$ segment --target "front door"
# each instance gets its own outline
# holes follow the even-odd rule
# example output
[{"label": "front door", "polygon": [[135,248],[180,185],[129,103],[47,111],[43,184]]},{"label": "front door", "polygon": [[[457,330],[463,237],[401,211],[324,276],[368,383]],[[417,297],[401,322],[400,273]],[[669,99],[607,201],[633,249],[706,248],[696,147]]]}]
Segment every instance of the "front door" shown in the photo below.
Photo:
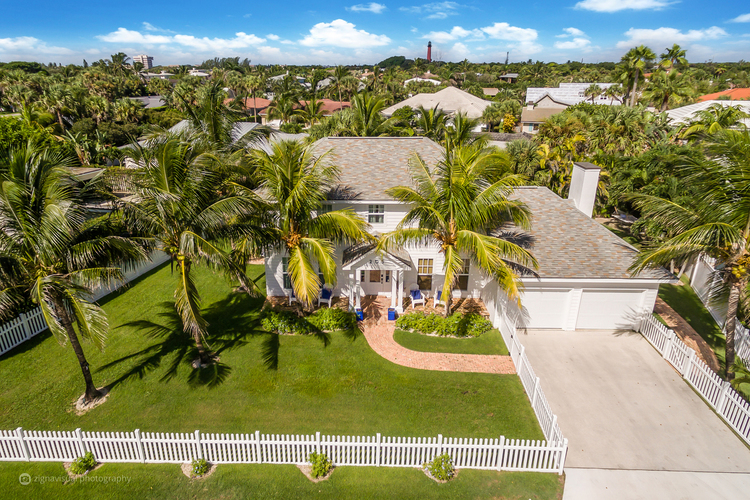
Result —
[{"label": "front door", "polygon": [[370,270],[366,272],[365,294],[370,295],[390,295],[391,291],[391,270]]}]

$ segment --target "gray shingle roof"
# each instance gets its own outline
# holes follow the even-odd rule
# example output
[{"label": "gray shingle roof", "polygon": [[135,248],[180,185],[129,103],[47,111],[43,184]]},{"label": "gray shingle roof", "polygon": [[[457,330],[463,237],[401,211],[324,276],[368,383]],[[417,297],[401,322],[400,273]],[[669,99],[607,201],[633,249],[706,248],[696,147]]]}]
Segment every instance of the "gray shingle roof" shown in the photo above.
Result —
[{"label": "gray shingle roof", "polygon": [[[572,202],[563,199],[545,187],[528,187],[518,188],[513,196],[528,205],[532,213],[532,228],[530,232],[534,238],[533,254],[539,262],[538,276],[547,278],[627,279],[632,277],[628,269],[637,253],[637,250],[596,221],[588,217],[575,208]],[[653,279],[666,278],[666,273],[654,270],[644,272],[636,277]]]},{"label": "gray shingle roof", "polygon": [[364,137],[360,138],[342,137],[329,137],[318,140],[313,146],[316,155],[329,151],[329,160],[340,169],[341,193],[346,193],[346,196],[338,195],[333,199],[353,199],[380,201],[393,201],[385,192],[390,187],[413,184],[408,169],[408,161],[416,152],[433,168],[443,155],[443,148],[429,139],[422,137]]}]

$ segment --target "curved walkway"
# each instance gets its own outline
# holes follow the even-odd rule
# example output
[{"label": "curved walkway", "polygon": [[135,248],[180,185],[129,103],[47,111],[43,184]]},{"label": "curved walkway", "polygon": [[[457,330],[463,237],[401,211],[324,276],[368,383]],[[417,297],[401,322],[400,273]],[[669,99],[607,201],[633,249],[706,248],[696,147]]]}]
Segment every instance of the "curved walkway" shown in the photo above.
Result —
[{"label": "curved walkway", "polygon": [[460,354],[422,352],[410,350],[397,343],[393,338],[395,327],[394,322],[389,322],[371,306],[366,310],[367,320],[363,322],[363,333],[368,343],[377,354],[393,363],[410,368],[429,370],[505,374],[516,374],[515,367],[510,356],[492,355]]}]

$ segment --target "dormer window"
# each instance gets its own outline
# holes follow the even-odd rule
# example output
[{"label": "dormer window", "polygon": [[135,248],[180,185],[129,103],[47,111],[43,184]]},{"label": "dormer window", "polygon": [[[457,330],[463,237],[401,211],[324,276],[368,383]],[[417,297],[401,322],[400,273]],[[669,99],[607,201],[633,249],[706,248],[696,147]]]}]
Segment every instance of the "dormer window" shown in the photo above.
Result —
[{"label": "dormer window", "polygon": [[368,205],[368,223],[373,224],[379,224],[384,223],[384,205]]}]

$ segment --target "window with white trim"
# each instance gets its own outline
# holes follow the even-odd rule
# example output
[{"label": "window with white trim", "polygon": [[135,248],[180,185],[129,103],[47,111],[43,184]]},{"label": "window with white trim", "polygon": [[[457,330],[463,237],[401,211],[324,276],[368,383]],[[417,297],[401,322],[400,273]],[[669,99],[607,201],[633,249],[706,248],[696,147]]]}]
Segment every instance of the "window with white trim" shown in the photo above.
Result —
[{"label": "window with white trim", "polygon": [[418,259],[418,270],[417,282],[420,290],[426,290],[428,291],[432,289],[432,281],[433,263],[433,259]]},{"label": "window with white trim", "polygon": [[368,205],[368,223],[372,224],[377,223],[384,223],[384,205]]},{"label": "window with white trim", "polygon": [[282,257],[282,270],[283,284],[283,288],[287,290],[292,289],[290,277],[288,271],[288,265],[289,257]]},{"label": "window with white trim", "polygon": [[463,259],[462,268],[457,275],[457,289],[463,291],[467,291],[468,289],[469,279],[470,259]]},{"label": "window with white trim", "polygon": [[322,204],[320,210],[319,209],[319,214],[323,214],[328,213],[333,211],[333,207],[332,204]]}]

